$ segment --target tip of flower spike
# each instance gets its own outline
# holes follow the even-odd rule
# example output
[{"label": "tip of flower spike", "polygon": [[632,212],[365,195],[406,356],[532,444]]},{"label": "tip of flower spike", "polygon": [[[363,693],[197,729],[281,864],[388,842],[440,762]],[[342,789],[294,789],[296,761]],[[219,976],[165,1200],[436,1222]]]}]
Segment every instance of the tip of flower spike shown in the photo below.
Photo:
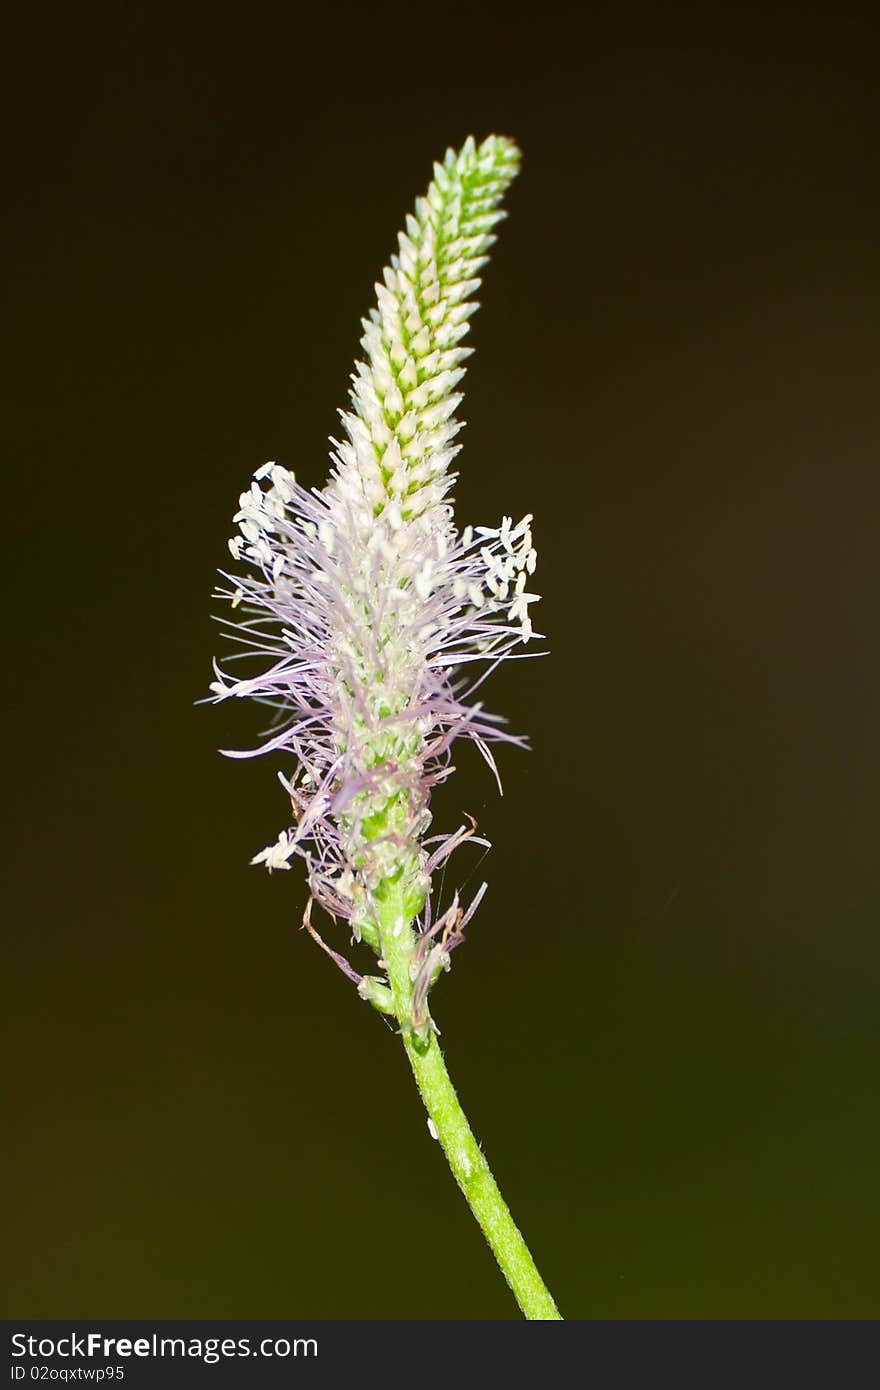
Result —
[{"label": "tip of flower spike", "polygon": [[493,170],[511,177],[517,173],[522,157],[521,150],[512,138],[504,135],[490,134],[478,146],[472,134],[468,136],[459,151],[448,149],[442,168],[446,175],[462,174],[476,166],[486,172]]}]

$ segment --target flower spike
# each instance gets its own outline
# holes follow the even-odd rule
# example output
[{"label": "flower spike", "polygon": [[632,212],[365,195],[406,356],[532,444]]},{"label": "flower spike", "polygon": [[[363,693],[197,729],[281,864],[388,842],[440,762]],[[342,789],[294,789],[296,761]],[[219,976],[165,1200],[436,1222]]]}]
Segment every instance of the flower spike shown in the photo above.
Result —
[{"label": "flower spike", "polygon": [[431,872],[464,837],[459,830],[426,853],[430,791],[448,773],[450,747],[457,736],[472,739],[493,765],[487,744],[499,739],[516,742],[472,696],[484,672],[532,638],[529,607],[538,597],[525,589],[536,563],[529,515],[516,525],[506,516],[499,526],[456,529],[450,495],[460,422],[455,418],[468,349],[462,346],[501,211],[499,204],[520,163],[512,141],[492,136],[479,146],[469,139],[458,155],[450,150],[398,238],[398,250],[376,287],[377,305],[363,322],[363,354],[352,377],[351,410],[340,412],[346,438],[333,443],[331,479],[323,490],[304,490],[289,471],[273,461],[261,466],[240,501],[230,552],[250,570],[221,592],[235,610],[233,638],[263,663],[257,674],[236,681],[219,672],[212,689],[214,699],[251,698],[276,707],[276,733],[256,751],[292,753],[296,765],[287,787],[295,818],[252,862],[283,871],[297,854],[307,863],[310,893],[329,912],[348,921],[355,935],[376,938],[376,896],[387,881],[402,885],[407,923],[423,910],[431,887]]}]

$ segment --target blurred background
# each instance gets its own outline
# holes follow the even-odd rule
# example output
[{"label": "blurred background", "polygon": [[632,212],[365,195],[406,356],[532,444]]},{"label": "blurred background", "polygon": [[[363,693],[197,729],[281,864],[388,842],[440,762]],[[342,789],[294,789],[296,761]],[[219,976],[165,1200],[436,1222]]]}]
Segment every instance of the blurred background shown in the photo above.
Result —
[{"label": "blurred background", "polygon": [[241,488],[269,457],[320,485],[373,283],[436,156],[471,132],[516,135],[525,157],[472,330],[458,505],[461,524],[534,511],[547,659],[498,672],[489,698],[534,745],[501,753],[504,799],[468,748],[434,810],[446,828],[471,811],[495,846],[486,861],[460,850],[454,881],[491,889],[434,1000],[448,1059],[469,1116],[546,1278],[568,1318],[862,1318],[877,1315],[880,884],[878,877],[878,370],[877,15],[843,6],[676,10],[611,6],[296,9],[270,2],[252,7],[52,6],[18,17],[5,49],[5,363],[0,384],[6,500],[5,1019],[13,1080],[4,1153],[5,1316],[511,1318],[517,1311],[429,1133],[398,1041],[299,931],[304,879],[248,867],[287,816],[272,760],[232,765],[215,752],[256,738],[254,710],[199,707],[220,642],[209,599]]}]

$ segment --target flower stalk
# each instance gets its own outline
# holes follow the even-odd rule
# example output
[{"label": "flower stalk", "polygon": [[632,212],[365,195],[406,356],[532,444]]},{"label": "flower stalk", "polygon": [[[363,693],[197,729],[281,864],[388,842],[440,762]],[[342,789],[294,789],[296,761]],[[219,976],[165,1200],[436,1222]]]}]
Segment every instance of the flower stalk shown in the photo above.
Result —
[{"label": "flower stalk", "polygon": [[386,958],[388,977],[394,998],[394,1009],[408,1058],[428,1116],[430,1136],[439,1141],[453,1175],[482,1230],[525,1318],[532,1320],[560,1320],[560,1313],[506,1204],[483,1153],[472,1132],[448,1072],[435,1028],[422,1037],[412,1023],[412,984],[407,953],[387,930],[401,904],[392,896],[379,920],[384,940],[393,942]]},{"label": "flower stalk", "polygon": [[[289,765],[279,776],[291,806],[289,823],[251,862],[286,871],[295,855],[305,861],[310,893],[304,924],[365,1000],[396,1021],[436,1136],[525,1314],[537,1318],[559,1317],[468,1126],[445,1068],[429,1006],[429,991],[450,960],[486,890],[484,884],[464,908],[457,894],[444,907],[432,895],[433,876],[465,842],[488,845],[472,824],[429,837],[431,791],[452,772],[451,750],[456,738],[470,738],[496,773],[491,743],[524,744],[475,698],[487,673],[534,637],[529,609],[538,597],[526,589],[536,564],[530,516],[492,526],[456,528],[451,496],[461,423],[456,418],[475,293],[503,212],[499,203],[519,167],[519,153],[512,141],[495,136],[448,153],[398,239],[398,248],[376,289],[377,305],[363,322],[363,353],[352,377],[351,410],[340,412],[345,439],[333,443],[331,476],[325,488],[306,490],[290,471],[273,462],[261,466],[241,499],[230,554],[247,568],[218,591],[236,612],[225,622],[241,656],[256,662],[256,671],[237,680],[217,666],[213,699],[251,698],[275,710],[270,734],[260,748],[231,757],[280,752]],[[320,936],[310,919],[313,901],[375,954],[381,974],[362,974]]]}]

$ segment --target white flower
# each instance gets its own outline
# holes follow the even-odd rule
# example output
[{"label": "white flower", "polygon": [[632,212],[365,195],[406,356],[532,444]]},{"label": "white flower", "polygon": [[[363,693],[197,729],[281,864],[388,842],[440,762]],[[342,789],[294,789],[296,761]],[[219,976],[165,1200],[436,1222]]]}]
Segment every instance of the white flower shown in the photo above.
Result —
[{"label": "white flower", "polygon": [[274,844],[253,858],[270,870],[287,868],[294,853],[306,858],[312,894],[330,911],[370,937],[376,899],[386,881],[402,885],[410,918],[423,911],[429,893],[431,865],[442,861],[442,849],[423,847],[431,788],[448,775],[451,744],[459,735],[473,739],[494,768],[488,742],[511,738],[469,693],[482,677],[467,675],[474,663],[492,666],[532,637],[529,608],[538,598],[524,588],[535,567],[530,518],[458,532],[450,497],[460,424],[455,417],[468,349],[462,345],[477,305],[473,300],[501,212],[498,205],[519,164],[515,145],[492,136],[477,147],[470,138],[458,154],[449,152],[398,239],[398,250],[376,288],[377,306],[363,322],[363,353],[352,377],[351,410],[341,412],[345,438],[333,442],[331,478],[323,490],[306,491],[274,460],[258,469],[239,506],[231,553],[251,566],[223,595],[237,606],[233,635],[261,664],[246,681],[214,683],[215,699],[247,695],[277,708],[277,731],[257,752],[283,750],[296,761],[288,787],[295,819]]}]

